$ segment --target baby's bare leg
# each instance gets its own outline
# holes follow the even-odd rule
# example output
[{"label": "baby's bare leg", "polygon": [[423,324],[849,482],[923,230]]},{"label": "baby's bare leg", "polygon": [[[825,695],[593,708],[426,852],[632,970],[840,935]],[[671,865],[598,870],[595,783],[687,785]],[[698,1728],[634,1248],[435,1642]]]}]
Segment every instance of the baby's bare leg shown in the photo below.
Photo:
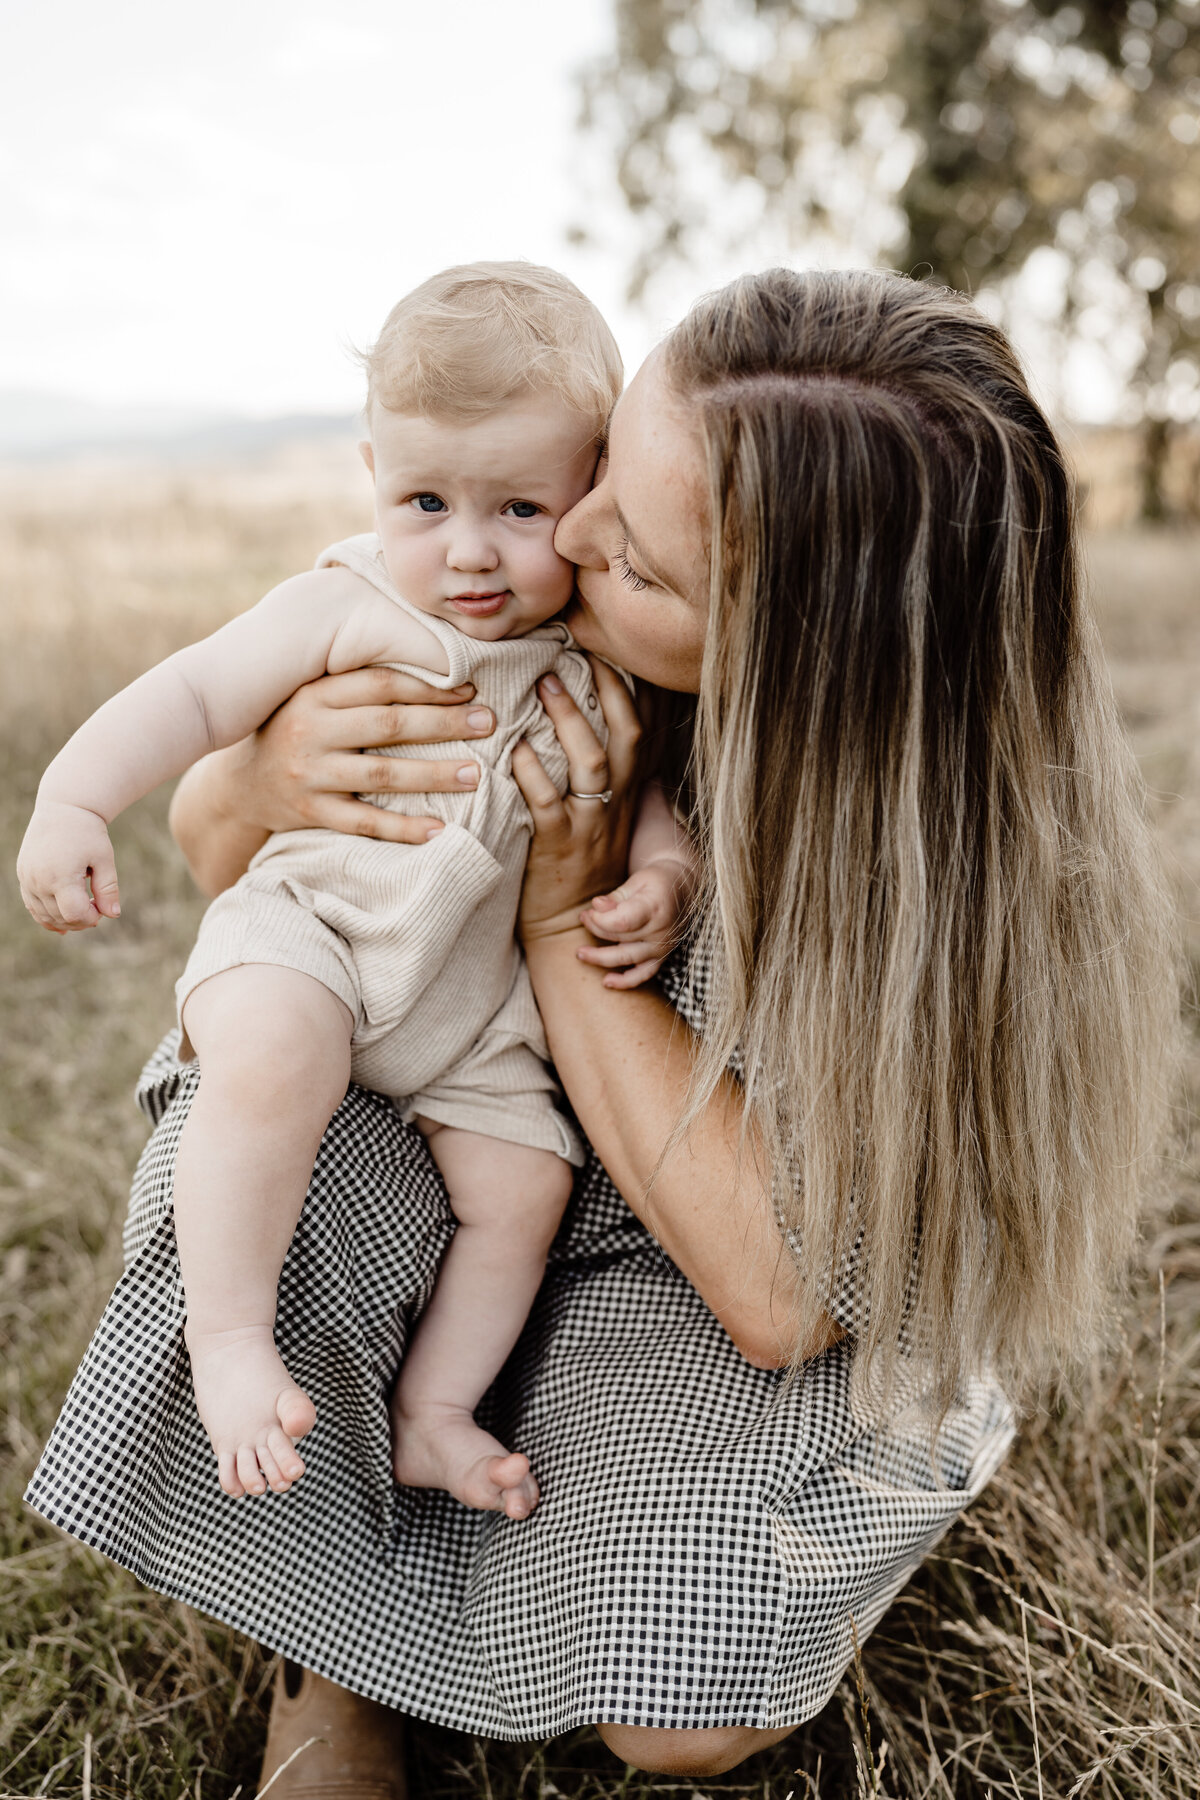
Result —
[{"label": "baby's bare leg", "polygon": [[181,1137],[174,1179],[175,1226],[187,1309],[185,1328],[198,1411],[218,1458],[220,1486],[230,1495],[285,1491],[305,1470],[293,1442],[311,1429],[316,1415],[311,1399],[292,1381],[274,1346],[273,1330],[279,1274],[301,1211],[321,1138],[349,1083],[352,1019],[348,1008],[313,977],[272,965],[246,964],[210,978],[188,995],[183,1024],[200,1062],[201,1083]]},{"label": "baby's bare leg", "polygon": [[571,1191],[572,1169],[553,1153],[422,1121],[447,1186],[458,1226],[402,1368],[392,1403],[395,1474],[404,1485],[444,1488],[469,1506],[524,1519],[537,1503],[538,1490],[525,1455],[508,1453],[496,1439],[475,1424],[472,1412],[517,1340],[542,1278],[546,1256]]}]

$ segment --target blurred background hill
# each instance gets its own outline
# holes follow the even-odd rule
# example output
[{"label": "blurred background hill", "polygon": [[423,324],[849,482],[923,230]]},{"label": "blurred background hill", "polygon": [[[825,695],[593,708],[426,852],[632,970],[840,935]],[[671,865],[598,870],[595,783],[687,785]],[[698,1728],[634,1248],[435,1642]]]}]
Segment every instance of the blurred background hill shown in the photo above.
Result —
[{"label": "blurred background hill", "polygon": [[258,418],[165,405],[111,405],[62,394],[16,389],[0,390],[0,463],[36,464],[81,457],[108,459],[116,457],[175,462],[270,455],[289,445],[353,439],[356,423],[353,415],[298,413]]}]

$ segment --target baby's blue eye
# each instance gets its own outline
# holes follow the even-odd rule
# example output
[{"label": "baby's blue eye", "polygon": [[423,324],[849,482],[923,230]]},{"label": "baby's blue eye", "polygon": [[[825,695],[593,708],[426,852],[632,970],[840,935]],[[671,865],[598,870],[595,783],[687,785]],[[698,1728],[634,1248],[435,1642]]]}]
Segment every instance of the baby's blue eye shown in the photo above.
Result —
[{"label": "baby's blue eye", "polygon": [[539,513],[540,509],[535,503],[518,501],[511,504],[509,510],[515,517],[526,519],[534,517]]},{"label": "baby's blue eye", "polygon": [[445,503],[436,495],[429,492],[414,496],[414,504],[422,511],[426,513],[435,514],[445,509]]}]

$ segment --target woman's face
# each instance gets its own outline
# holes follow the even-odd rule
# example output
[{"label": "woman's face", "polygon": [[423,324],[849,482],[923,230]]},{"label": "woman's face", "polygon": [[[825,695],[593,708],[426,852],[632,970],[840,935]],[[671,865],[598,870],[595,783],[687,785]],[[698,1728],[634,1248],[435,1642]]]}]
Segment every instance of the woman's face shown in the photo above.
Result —
[{"label": "woman's face", "polygon": [[698,424],[662,377],[660,352],[649,357],[613,410],[606,458],[600,463],[595,488],[559,520],[554,542],[558,553],[578,565],[577,594],[565,617],[579,644],[657,686],[687,692],[698,691],[708,603],[709,514],[702,446]]}]

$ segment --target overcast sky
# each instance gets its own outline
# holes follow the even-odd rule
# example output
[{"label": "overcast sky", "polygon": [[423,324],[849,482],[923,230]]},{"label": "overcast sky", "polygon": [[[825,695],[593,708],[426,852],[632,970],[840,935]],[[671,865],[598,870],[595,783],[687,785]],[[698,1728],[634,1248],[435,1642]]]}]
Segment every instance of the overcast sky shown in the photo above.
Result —
[{"label": "overcast sky", "polygon": [[[677,270],[655,287],[652,311],[634,314],[624,303],[623,218],[601,153],[586,150],[575,131],[578,67],[610,43],[612,0],[208,0],[191,8],[160,0],[62,0],[40,5],[8,3],[0,29],[4,106],[0,122],[0,389],[37,389],[103,403],[179,405],[257,413],[354,410],[362,384],[346,346],[370,341],[394,300],[440,266],[480,257],[524,257],[561,267],[592,295],[612,322],[631,369],[693,295],[746,266],[784,259],[787,245],[762,236],[732,261],[717,254],[702,271]],[[1065,397],[1079,416],[1105,417],[1117,394],[1099,350],[1082,346],[1063,371],[1057,341],[1041,329],[1036,281],[1018,338],[1051,405]],[[600,226],[600,249],[573,248],[566,232],[577,221]],[[714,217],[728,203],[714,188]]]},{"label": "overcast sky", "polygon": [[60,0],[4,11],[4,105],[0,141],[0,386],[44,389],[107,402],[180,402],[257,411],[354,408],[361,383],[344,345],[369,340],[398,296],[440,266],[477,257],[525,257],[565,268],[609,314],[631,359],[640,357],[659,327],[623,311],[619,260],[570,249],[565,229],[581,208],[574,68],[608,42],[609,0],[209,0],[194,8],[151,0]]}]

